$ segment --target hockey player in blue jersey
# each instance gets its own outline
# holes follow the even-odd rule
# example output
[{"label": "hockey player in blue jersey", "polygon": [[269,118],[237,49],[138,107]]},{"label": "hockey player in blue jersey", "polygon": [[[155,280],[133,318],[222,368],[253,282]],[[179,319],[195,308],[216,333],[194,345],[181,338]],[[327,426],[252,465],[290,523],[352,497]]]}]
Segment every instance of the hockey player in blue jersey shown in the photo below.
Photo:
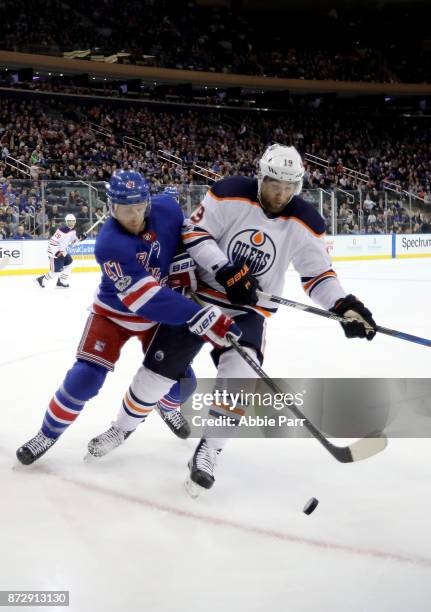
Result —
[{"label": "hockey player in blue jersey", "polygon": [[[132,336],[138,336],[145,351],[153,336],[159,322],[181,327],[185,335],[192,335],[198,345],[208,341],[219,347],[228,346],[226,335],[229,331],[239,338],[240,331],[231,318],[223,314],[219,308],[211,306],[203,308],[167,286],[170,272],[173,286],[182,285],[186,265],[181,265],[181,256],[176,255],[181,242],[181,230],[183,214],[177,202],[169,195],[163,194],[150,198],[147,183],[138,172],[116,171],[107,185],[107,194],[112,216],[104,225],[96,241],[95,255],[102,271],[102,278],[76,354],[76,360],[52,398],[45,413],[41,429],[34,437],[17,450],[17,459],[26,466],[41,457],[58,439],[81,412],[86,402],[98,394],[109,371],[113,370],[123,345]],[[127,431],[112,427],[105,438],[109,450],[119,445],[154,408],[141,400],[143,375],[140,367],[123,399],[123,409],[129,420]],[[162,414],[179,405],[182,400],[179,384],[175,383],[163,399],[160,406]],[[195,388],[194,376],[188,363],[180,375],[190,380],[189,393]]]},{"label": "hockey player in blue jersey", "polygon": [[[199,284],[196,294],[201,303],[218,307],[235,320],[242,333],[240,344],[255,361],[263,362],[267,320],[276,312],[275,304],[259,292],[282,295],[287,267],[291,261],[298,273],[305,292],[320,306],[352,320],[342,324],[346,337],[372,339],[375,335],[375,323],[370,312],[360,300],[345,291],[338,279],[326,249],[324,220],[310,203],[300,197],[304,173],[304,167],[299,153],[292,147],[275,144],[267,148],[260,161],[258,177],[230,176],[214,183],[199,208],[183,226],[183,243],[197,265]],[[171,326],[160,325],[146,354],[142,372],[151,381],[151,385],[142,385],[148,405],[157,402],[178,377],[184,365],[190,363],[195,356],[197,347],[192,337],[177,339],[177,329]],[[186,487],[192,497],[213,486],[218,456],[227,442],[232,427],[215,429],[207,426],[189,464],[190,471]],[[216,390],[254,394],[256,373],[230,345],[211,352],[217,368]],[[226,418],[238,424],[249,408],[246,403],[234,407],[227,404],[210,406],[210,417]],[[128,420],[121,409],[116,421],[119,426]],[[163,361],[156,358],[161,352],[164,356]]]}]

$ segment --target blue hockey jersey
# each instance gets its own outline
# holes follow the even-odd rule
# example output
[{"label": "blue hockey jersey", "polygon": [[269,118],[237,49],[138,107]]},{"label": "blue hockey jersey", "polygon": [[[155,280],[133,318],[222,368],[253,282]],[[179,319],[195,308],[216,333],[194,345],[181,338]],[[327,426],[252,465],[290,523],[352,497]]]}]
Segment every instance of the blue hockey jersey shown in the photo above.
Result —
[{"label": "blue hockey jersey", "polygon": [[102,270],[102,279],[97,291],[92,309],[96,314],[102,314],[126,329],[137,331],[145,330],[160,322],[175,325],[183,324],[201,308],[192,301],[166,287],[171,262],[181,245],[181,228],[183,221],[183,214],[180,207],[174,198],[166,194],[162,194],[152,197],[150,213],[143,234],[139,236],[131,234],[114,218],[107,219],[97,238],[95,248],[95,256]]}]

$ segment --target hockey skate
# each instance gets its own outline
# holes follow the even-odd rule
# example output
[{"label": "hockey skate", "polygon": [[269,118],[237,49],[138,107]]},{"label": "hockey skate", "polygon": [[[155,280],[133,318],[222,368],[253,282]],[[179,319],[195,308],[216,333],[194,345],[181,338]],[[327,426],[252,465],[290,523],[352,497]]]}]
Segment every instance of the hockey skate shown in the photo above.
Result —
[{"label": "hockey skate", "polygon": [[90,440],[88,444],[88,454],[83,458],[87,461],[93,458],[99,458],[104,456],[122,444],[130,435],[135,430],[129,431],[125,431],[113,425],[105,432]]},{"label": "hockey skate", "polygon": [[31,439],[16,451],[17,459],[24,465],[29,465],[41,457],[57,440],[57,439],[47,437],[40,429],[34,438]]},{"label": "hockey skate", "polygon": [[193,456],[188,463],[190,473],[185,482],[185,486],[186,490],[192,498],[198,497],[204,490],[208,490],[213,486],[215,479],[214,474],[217,462],[217,459],[222,449],[213,449],[208,446],[206,439],[202,438],[197,447]]},{"label": "hockey skate", "polygon": [[44,280],[44,276],[42,275],[42,276],[37,277],[33,280],[42,288],[45,288]]},{"label": "hockey skate", "polygon": [[69,288],[69,284],[64,283],[60,280],[62,279],[58,279],[56,285],[57,288],[66,289],[64,288]]},{"label": "hockey skate", "polygon": [[187,439],[190,435],[191,431],[189,423],[187,421],[181,413],[179,409],[173,409],[168,411],[164,410],[158,403],[157,410],[163,420],[167,425],[172,432],[178,437],[182,439]]}]

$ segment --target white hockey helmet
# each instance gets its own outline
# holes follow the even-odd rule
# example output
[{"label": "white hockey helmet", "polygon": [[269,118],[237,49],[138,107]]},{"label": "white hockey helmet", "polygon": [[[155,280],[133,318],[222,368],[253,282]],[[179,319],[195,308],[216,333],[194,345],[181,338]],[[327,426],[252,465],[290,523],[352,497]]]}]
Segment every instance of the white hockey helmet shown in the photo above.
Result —
[{"label": "white hockey helmet", "polygon": [[258,186],[258,192],[260,196],[262,182],[265,177],[269,177],[276,180],[283,181],[296,184],[294,195],[298,195],[302,192],[303,180],[305,169],[301,157],[297,150],[292,146],[286,146],[278,144],[273,144],[267,148],[259,161]]},{"label": "white hockey helmet", "polygon": [[70,227],[74,227],[74,226],[76,223],[76,217],[72,214],[70,213],[66,215],[65,220],[67,226]]}]

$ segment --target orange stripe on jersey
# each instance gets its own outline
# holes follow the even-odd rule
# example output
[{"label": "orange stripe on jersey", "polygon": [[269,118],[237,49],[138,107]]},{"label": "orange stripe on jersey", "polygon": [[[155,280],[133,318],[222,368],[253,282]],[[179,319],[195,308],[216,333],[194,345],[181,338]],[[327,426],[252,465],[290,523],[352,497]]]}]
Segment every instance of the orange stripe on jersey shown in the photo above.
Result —
[{"label": "orange stripe on jersey", "polygon": [[304,290],[306,291],[318,280],[327,277],[336,277],[337,275],[334,271],[330,270],[332,271],[327,271],[317,276],[303,285]]},{"label": "orange stripe on jersey", "polygon": [[260,204],[251,200],[247,198],[237,197],[222,197],[216,196],[210,189],[209,191],[210,194],[215,200],[220,201],[241,201],[251,205],[260,207]]},{"label": "orange stripe on jersey", "polygon": [[[249,204],[249,205],[261,207],[261,204],[253,201],[247,198],[235,197],[217,197],[210,189],[209,193],[215,200],[220,201],[240,201]],[[297,217],[291,216],[281,216],[277,218],[282,220],[287,221],[291,220],[299,223],[302,225],[316,237],[320,237],[325,235],[325,232],[320,233],[320,234],[313,231],[310,226],[306,224],[303,220]]]},{"label": "orange stripe on jersey", "polygon": [[201,232],[192,232],[185,234],[182,235],[183,239],[186,239],[191,238],[197,236],[209,236],[211,235],[207,232],[203,231]]},{"label": "orange stripe on jersey", "polygon": [[262,307],[258,306],[251,306],[256,310],[257,310],[266,317],[268,318],[274,314],[270,312]]},{"label": "orange stripe on jersey", "polygon": [[139,407],[133,402],[132,402],[129,397],[127,392],[124,398],[124,400],[127,406],[127,407],[136,412],[146,414],[152,411],[154,409],[152,408],[146,409]]},{"label": "orange stripe on jersey", "polygon": [[209,295],[219,298],[225,299],[228,302],[226,294],[223,293],[214,289],[210,289],[206,287],[200,287],[199,285],[198,290],[199,292],[208,294]]},{"label": "orange stripe on jersey", "polygon": [[310,233],[317,237],[323,237],[325,234],[325,232],[320,233],[320,234],[315,232],[311,229],[309,225],[307,225],[304,221],[297,217],[292,216],[288,217],[281,216],[280,218],[287,221],[291,220],[296,222],[300,224],[306,228]]},{"label": "orange stripe on jersey", "polygon": [[233,413],[241,416],[245,415],[245,410],[238,408],[233,408],[228,404],[219,404],[213,403],[212,406],[214,408],[225,411],[229,413]]},{"label": "orange stripe on jersey", "polygon": [[[227,298],[226,294],[223,293],[216,290],[205,287],[198,287],[198,293],[206,294],[226,301],[226,307],[230,307],[234,309],[234,305],[231,304]],[[254,305],[255,306],[248,306],[251,308],[258,311],[266,317],[269,317],[274,314],[262,307]]]}]

